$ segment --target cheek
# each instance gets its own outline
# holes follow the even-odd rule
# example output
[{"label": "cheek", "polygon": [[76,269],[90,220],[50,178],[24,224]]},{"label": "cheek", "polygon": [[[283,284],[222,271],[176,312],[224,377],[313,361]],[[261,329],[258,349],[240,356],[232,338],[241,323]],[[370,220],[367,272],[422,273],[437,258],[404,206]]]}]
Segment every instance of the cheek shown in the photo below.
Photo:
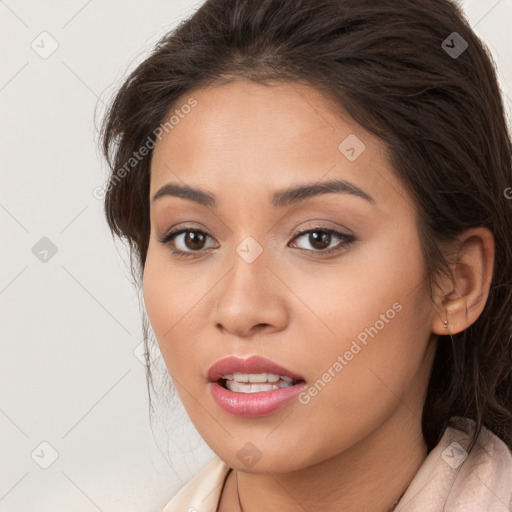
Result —
[{"label": "cheek", "polygon": [[[345,258],[334,279],[318,274],[294,282],[303,284],[294,290],[298,296],[308,297],[308,305],[320,321],[313,322],[302,331],[302,340],[307,351],[310,382],[314,384],[302,399],[319,412],[334,405],[346,415],[362,416],[383,413],[381,409],[409,391],[416,378],[420,378],[420,368],[424,363],[427,344],[430,335],[431,305],[427,291],[419,243],[415,238],[415,232],[411,229],[410,238],[389,236],[368,244],[364,249]],[[323,350],[311,349],[318,343]]]},{"label": "cheek", "polygon": [[318,264],[313,271],[304,264],[291,272],[284,267],[279,270],[287,273],[284,280],[293,284],[293,291],[309,309],[294,308],[295,321],[299,324],[309,317],[317,329],[315,339],[333,351],[343,350],[344,346],[359,335],[362,342],[369,337],[367,330],[376,325],[380,339],[396,328],[401,329],[409,316],[423,313],[430,308],[425,291],[424,271],[419,243],[414,226],[405,223],[383,234],[373,236],[343,255],[339,263],[324,265]]},{"label": "cheek", "polygon": [[167,312],[167,302],[170,294],[165,293],[165,289],[169,287],[168,280],[168,276],[162,274],[163,267],[161,259],[158,255],[158,251],[152,250],[152,242],[150,242],[146,258],[143,281],[143,290],[144,302],[149,319],[158,341],[165,330],[164,322]]},{"label": "cheek", "polygon": [[[393,294],[385,301],[367,301],[368,309],[359,315],[356,322],[345,310],[335,326],[338,336],[326,337],[318,342],[319,350],[310,345],[307,355],[307,386],[294,407],[293,421],[301,425],[300,431],[294,432],[290,430],[287,435],[298,445],[302,445],[313,454],[316,461],[326,458],[334,451],[341,451],[355,444],[381,425],[397,410],[401,410],[405,418],[420,417],[423,403],[423,392],[428,381],[430,359],[427,355],[428,328],[421,328],[421,324],[426,325],[427,316],[419,316],[417,307],[423,299],[420,291],[417,295]],[[320,431],[325,441],[319,444],[311,440],[317,439]],[[291,427],[285,420],[285,427]],[[398,296],[398,301],[390,302]]]},{"label": "cheek", "polygon": [[181,327],[179,321],[181,309],[179,297],[184,293],[176,277],[176,272],[171,272],[167,261],[160,248],[153,247],[153,242],[150,242],[146,259],[143,282],[143,292],[145,305],[148,316],[162,355],[170,373],[174,376],[174,369],[171,363],[176,361],[175,356],[171,357],[172,347],[171,340],[178,336]]},{"label": "cheek", "polygon": [[190,370],[198,367],[195,363],[201,351],[199,341],[207,321],[206,305],[208,300],[208,292],[218,279],[215,274],[208,270],[198,274],[193,265],[184,264],[179,267],[172,259],[171,255],[152,241],[149,244],[144,273],[143,286],[144,301],[149,319],[164,360],[171,376],[189,381],[197,378],[197,374]]}]

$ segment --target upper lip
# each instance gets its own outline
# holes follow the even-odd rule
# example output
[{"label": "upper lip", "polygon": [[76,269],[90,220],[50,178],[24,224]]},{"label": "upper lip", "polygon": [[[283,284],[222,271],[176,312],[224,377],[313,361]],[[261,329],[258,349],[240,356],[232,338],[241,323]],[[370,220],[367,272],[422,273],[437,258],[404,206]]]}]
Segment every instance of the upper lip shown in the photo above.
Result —
[{"label": "upper lip", "polygon": [[270,360],[259,356],[253,356],[244,359],[237,356],[229,356],[214,363],[209,369],[207,377],[210,382],[215,382],[227,375],[236,373],[251,374],[269,373],[289,377],[296,381],[303,381],[304,379],[301,375],[289,370]]}]

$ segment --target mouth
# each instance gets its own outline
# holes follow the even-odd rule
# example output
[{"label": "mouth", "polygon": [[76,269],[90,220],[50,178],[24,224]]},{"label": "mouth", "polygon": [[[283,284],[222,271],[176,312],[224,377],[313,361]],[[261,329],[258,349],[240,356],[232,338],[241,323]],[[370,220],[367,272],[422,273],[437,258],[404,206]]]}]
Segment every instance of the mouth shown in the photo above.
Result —
[{"label": "mouth", "polygon": [[252,356],[246,359],[235,356],[230,356],[217,362],[209,369],[207,377],[209,382],[216,382],[223,387],[231,391],[246,393],[251,393],[265,391],[270,391],[277,389],[295,385],[300,382],[304,382],[304,378],[299,374],[284,367],[268,359],[258,356]]},{"label": "mouth", "polygon": [[282,388],[293,386],[304,381],[294,379],[286,375],[280,375],[272,373],[246,374],[244,372],[225,375],[217,380],[217,383],[225,389],[238,393],[250,393],[267,392]]},{"label": "mouth", "polygon": [[230,356],[215,363],[208,372],[209,389],[213,399],[225,412],[238,417],[253,418],[270,415],[291,404],[305,387],[305,380],[301,375],[286,368],[268,359],[257,356],[252,356],[246,359],[235,356]]}]

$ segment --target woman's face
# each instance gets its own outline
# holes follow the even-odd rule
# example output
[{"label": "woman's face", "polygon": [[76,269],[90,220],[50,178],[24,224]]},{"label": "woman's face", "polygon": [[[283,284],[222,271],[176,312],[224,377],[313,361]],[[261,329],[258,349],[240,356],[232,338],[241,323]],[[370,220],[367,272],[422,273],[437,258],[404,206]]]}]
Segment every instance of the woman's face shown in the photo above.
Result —
[{"label": "woman's face", "polygon": [[[378,440],[396,440],[405,427],[418,429],[435,346],[431,328],[435,314],[427,290],[420,249],[415,208],[407,192],[393,174],[384,144],[313,89],[295,84],[265,86],[239,79],[230,84],[194,92],[195,107],[179,110],[189,99],[188,95],[175,107],[181,115],[155,147],[151,167],[151,233],[144,273],[144,295],[147,312],[169,372],[192,422],[210,447],[231,466],[251,472],[284,471],[303,468]],[[243,359],[258,355],[283,367],[245,366],[235,360],[233,367],[220,367],[212,378],[211,366],[230,355]],[[177,192],[183,186],[208,194],[201,204],[199,196]],[[183,231],[165,244],[160,241],[169,231]],[[175,187],[155,198],[155,194],[171,182]],[[266,380],[258,391],[257,385],[235,381]],[[307,188],[289,193],[282,192],[302,186]],[[290,384],[287,373],[296,377]]]}]

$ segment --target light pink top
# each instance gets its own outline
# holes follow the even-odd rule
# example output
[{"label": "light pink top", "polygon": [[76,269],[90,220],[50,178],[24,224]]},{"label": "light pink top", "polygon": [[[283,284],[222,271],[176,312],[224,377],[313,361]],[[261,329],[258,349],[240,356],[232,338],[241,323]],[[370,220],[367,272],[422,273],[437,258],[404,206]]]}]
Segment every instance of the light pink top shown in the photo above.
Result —
[{"label": "light pink top", "polygon": [[[463,432],[448,427],[437,446],[430,452],[401,499],[394,512],[512,512],[512,453],[504,443],[487,429],[483,429],[474,448],[468,457],[464,449],[468,444],[469,436]],[[216,512],[225,480],[232,469],[216,456],[209,464],[181,489],[171,501],[164,507],[163,512]]]}]

